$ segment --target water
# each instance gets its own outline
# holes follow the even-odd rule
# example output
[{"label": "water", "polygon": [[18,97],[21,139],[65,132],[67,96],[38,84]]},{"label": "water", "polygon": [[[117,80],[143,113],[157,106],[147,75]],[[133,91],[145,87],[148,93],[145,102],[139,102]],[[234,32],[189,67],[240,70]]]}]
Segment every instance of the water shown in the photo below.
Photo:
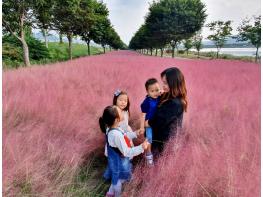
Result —
[{"label": "water", "polygon": [[[221,54],[228,54],[236,56],[255,56],[256,54],[256,48],[221,48],[220,52],[218,53]],[[201,52],[217,52],[217,49],[215,48],[204,48],[199,51]],[[260,57],[261,55],[261,50],[259,47],[258,54]],[[193,51],[196,51],[194,48]]]}]

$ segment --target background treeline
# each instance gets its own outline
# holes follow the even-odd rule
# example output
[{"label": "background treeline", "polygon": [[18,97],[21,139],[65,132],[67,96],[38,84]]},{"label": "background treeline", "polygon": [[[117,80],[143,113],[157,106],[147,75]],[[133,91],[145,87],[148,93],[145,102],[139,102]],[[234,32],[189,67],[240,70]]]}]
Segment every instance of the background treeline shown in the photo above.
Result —
[{"label": "background treeline", "polygon": [[[202,39],[201,30],[204,25],[207,16],[206,13],[206,6],[199,0],[160,0],[158,1],[154,1],[150,6],[149,11],[145,18],[145,22],[138,30],[132,38],[129,44],[130,49],[138,50],[143,53],[153,55],[153,51],[155,50],[155,56],[160,51],[162,57],[164,52],[164,51],[171,54],[174,58],[175,49],[176,47],[178,52],[178,45],[183,45],[187,54],[191,48],[196,48],[199,58],[199,53],[202,47]],[[233,37],[240,41],[247,41],[256,48],[256,55],[255,59],[257,62],[258,56],[258,50],[261,45],[261,16],[255,16],[251,19],[244,19],[238,29],[238,35]],[[226,42],[227,38],[231,36],[232,27],[231,26],[232,21],[214,21],[206,25],[212,33],[208,37],[209,40],[213,41],[217,49],[216,57],[219,58],[219,52]]]},{"label": "background treeline", "polygon": [[[48,34],[52,30],[56,31],[60,36],[61,44],[62,42],[62,36],[66,36],[68,40],[68,47],[67,51],[68,59],[72,59],[72,46],[73,48],[72,39],[77,36],[87,43],[88,56],[92,53],[90,42],[93,41],[103,47],[103,52],[107,46],[114,49],[123,49],[126,47],[112,25],[108,17],[109,12],[106,6],[103,2],[95,0],[14,0],[4,0],[2,5],[3,15],[3,61],[7,60],[19,62],[23,61],[25,66],[29,66],[31,61],[51,58],[51,55],[48,49],[49,45],[47,38]],[[44,44],[32,37],[32,29],[40,29],[45,39],[45,43]]]}]

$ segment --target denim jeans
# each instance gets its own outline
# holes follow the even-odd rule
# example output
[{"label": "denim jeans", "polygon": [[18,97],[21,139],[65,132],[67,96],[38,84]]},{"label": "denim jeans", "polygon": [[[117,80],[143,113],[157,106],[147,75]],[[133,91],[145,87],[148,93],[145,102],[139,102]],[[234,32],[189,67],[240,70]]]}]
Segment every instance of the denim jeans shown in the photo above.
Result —
[{"label": "denim jeans", "polygon": [[146,137],[149,143],[152,144],[152,128],[151,127],[147,127],[145,128],[146,132]]}]

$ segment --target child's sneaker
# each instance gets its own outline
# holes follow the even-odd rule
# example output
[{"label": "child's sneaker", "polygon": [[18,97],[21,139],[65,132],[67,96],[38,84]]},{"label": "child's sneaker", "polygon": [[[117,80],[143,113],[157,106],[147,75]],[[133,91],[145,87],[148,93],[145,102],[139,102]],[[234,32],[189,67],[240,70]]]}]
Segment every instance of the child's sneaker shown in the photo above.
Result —
[{"label": "child's sneaker", "polygon": [[114,197],[114,194],[107,192],[105,197]]},{"label": "child's sneaker", "polygon": [[153,166],[154,164],[153,160],[153,156],[151,153],[150,155],[146,155],[147,165],[149,166]]}]

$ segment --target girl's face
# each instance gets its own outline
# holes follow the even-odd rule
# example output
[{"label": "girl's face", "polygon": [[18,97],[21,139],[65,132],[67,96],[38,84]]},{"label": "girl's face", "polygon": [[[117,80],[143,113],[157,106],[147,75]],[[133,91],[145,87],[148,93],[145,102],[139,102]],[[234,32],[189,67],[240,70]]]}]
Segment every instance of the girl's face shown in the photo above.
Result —
[{"label": "girl's face", "polygon": [[165,92],[169,92],[170,89],[169,88],[166,78],[165,74],[162,78],[162,81],[163,85],[162,83],[163,87],[163,91]]},{"label": "girl's face", "polygon": [[127,107],[128,101],[128,96],[123,94],[123,95],[118,96],[116,105],[122,110],[123,110]]}]

